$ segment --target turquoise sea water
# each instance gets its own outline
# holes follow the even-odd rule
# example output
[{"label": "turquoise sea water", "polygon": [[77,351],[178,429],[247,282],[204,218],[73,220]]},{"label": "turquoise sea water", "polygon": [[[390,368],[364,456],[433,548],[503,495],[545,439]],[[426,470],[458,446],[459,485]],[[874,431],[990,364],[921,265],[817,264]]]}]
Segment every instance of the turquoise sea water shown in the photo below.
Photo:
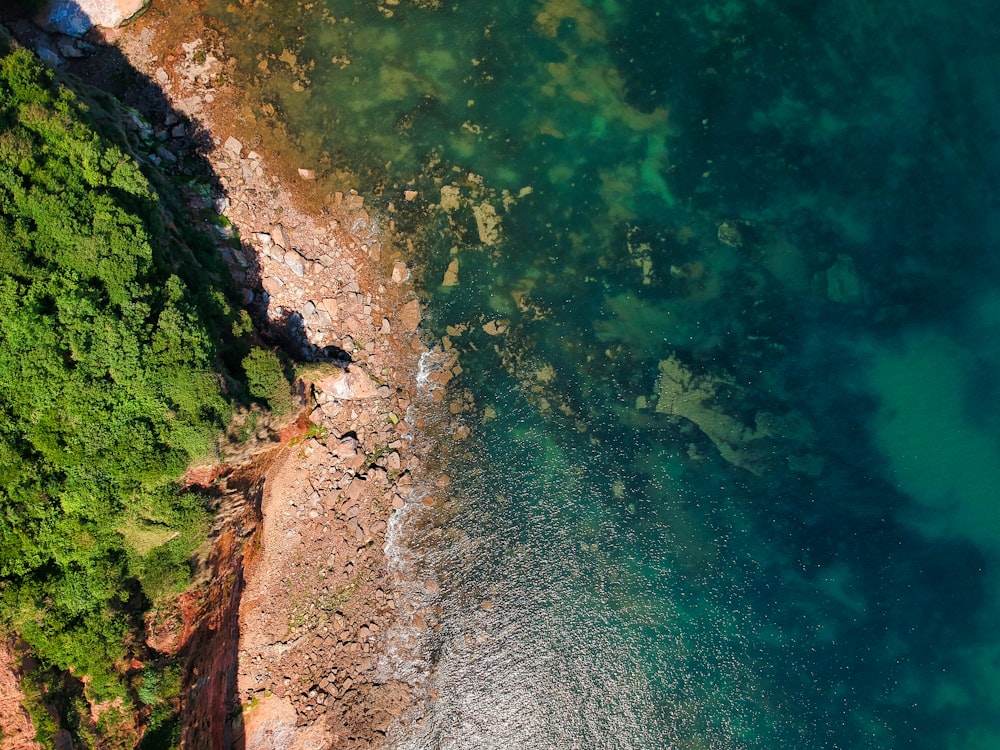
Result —
[{"label": "turquoise sea water", "polygon": [[[428,703],[392,736],[395,748],[909,748],[987,750],[1000,747],[1000,265],[995,247],[1000,227],[1000,30],[986,1],[867,2],[582,0],[257,2],[209,6],[228,32],[261,122],[282,120],[297,148],[333,190],[356,187],[407,237],[427,306],[427,341],[458,353],[462,372],[449,387],[473,406],[454,418],[426,397],[422,417],[440,426],[432,446],[452,484],[429,494],[436,504],[409,517],[407,574],[416,593],[427,578],[440,583],[438,629],[426,631],[419,656],[398,668],[426,670]],[[469,438],[451,445],[452,419],[472,429]]]}]

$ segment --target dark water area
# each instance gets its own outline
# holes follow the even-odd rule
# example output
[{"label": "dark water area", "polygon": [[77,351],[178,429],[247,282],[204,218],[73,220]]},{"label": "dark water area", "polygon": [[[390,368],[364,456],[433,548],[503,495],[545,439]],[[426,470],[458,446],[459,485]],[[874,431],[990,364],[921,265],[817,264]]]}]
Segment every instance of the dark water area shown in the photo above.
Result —
[{"label": "dark water area", "polygon": [[475,399],[464,419],[473,432],[444,466],[453,481],[413,523],[404,551],[414,578],[440,581],[441,629],[424,635],[425,657],[401,668],[426,668],[429,695],[421,721],[398,728],[396,748],[936,748],[983,750],[1000,747],[1000,588],[1000,269],[995,245],[1000,225],[1000,31],[986,2],[905,2],[879,8],[864,2],[572,0],[379,4],[327,0],[313,3],[265,2],[215,8],[261,121],[285,122],[292,142],[333,189],[358,188],[413,241],[413,258],[427,304],[426,335],[458,354],[463,373],[451,384]]}]

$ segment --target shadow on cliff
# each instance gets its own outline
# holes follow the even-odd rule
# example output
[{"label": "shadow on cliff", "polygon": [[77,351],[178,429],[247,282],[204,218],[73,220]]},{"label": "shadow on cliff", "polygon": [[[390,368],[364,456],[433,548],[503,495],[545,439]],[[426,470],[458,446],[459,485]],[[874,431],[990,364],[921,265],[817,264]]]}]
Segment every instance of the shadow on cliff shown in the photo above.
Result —
[{"label": "shadow on cliff", "polygon": [[[164,225],[147,227],[162,262],[170,264],[192,289],[208,298],[223,296],[248,310],[258,325],[265,321],[256,255],[219,216],[227,198],[225,188],[207,158],[214,141],[203,125],[174,108],[157,82],[135,69],[118,48],[93,37],[81,39],[43,32],[24,18],[32,15],[42,3],[24,0],[0,9],[0,18],[20,44],[33,50],[88,107],[100,135],[133,155],[162,198]],[[177,611],[163,618],[161,613],[147,613],[146,644],[136,656],[150,665],[178,659],[185,677],[176,721],[146,731],[138,747],[145,748],[189,747],[216,750],[244,747],[237,681],[240,601],[244,586],[244,563],[257,542],[263,490],[263,470],[258,466],[200,489],[218,513],[211,535],[212,549],[197,571],[203,581],[180,598]],[[228,372],[239,372],[242,355],[238,348],[228,351],[220,345],[219,356]],[[285,330],[264,335],[269,340],[285,340]],[[240,386],[233,381],[234,401],[241,402]],[[215,312],[224,318],[228,306],[220,301]],[[155,633],[154,619],[170,634]]]}]

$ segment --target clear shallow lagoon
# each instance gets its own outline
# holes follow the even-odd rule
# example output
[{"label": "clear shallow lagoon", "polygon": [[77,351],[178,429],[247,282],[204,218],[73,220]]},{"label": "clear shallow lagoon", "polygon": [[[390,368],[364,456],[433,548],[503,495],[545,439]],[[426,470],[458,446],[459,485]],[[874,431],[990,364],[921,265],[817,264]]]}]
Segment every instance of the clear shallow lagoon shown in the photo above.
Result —
[{"label": "clear shallow lagoon", "polygon": [[995,248],[1000,228],[1000,29],[987,2],[903,2],[880,9],[867,2],[681,2],[554,0],[530,2],[258,2],[239,7],[210,2],[242,67],[260,123],[279,122],[331,190],[357,187],[409,234],[427,306],[426,331],[458,350],[463,371],[452,387],[470,391],[476,406],[462,417],[473,430],[442,466],[454,481],[412,525],[413,576],[440,580],[441,629],[426,638],[432,700],[422,720],[394,738],[396,748],[905,748],[994,750],[1000,743],[1000,262]]}]

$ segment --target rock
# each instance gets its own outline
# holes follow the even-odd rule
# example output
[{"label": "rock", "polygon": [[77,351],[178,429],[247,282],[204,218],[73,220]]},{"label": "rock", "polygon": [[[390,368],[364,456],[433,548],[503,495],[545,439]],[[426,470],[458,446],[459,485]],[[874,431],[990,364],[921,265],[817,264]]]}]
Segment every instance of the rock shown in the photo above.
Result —
[{"label": "rock", "polygon": [[350,458],[356,455],[357,452],[358,442],[355,438],[348,436],[339,440],[334,448],[334,453],[338,458],[343,459]]},{"label": "rock", "polygon": [[310,169],[298,168],[297,172],[300,178],[304,180],[316,180],[316,174],[314,170]]},{"label": "rock", "polygon": [[844,254],[838,254],[835,261],[825,272],[825,295],[832,301],[842,304],[859,304],[864,302],[865,295],[863,283],[859,277],[852,257]]},{"label": "rock", "polygon": [[335,319],[338,317],[338,304],[336,299],[331,297],[324,297],[322,300],[322,305],[330,316]]},{"label": "rock", "polygon": [[718,226],[717,236],[720,242],[735,248],[740,248],[743,243],[743,235],[735,222],[725,221]]},{"label": "rock", "polygon": [[315,387],[328,397],[343,400],[362,400],[377,397],[378,387],[368,374],[355,364],[346,371],[339,371],[334,374],[316,382]]},{"label": "rock", "polygon": [[123,25],[144,10],[150,0],[50,0],[35,17],[35,21],[47,31],[78,37],[82,36],[94,26],[113,28]]},{"label": "rock", "polygon": [[411,201],[417,198],[418,194],[418,191],[410,189],[404,191],[404,200]]},{"label": "rock", "polygon": [[354,478],[351,482],[347,489],[346,494],[348,501],[358,501],[362,496],[366,486],[366,481],[360,478]]},{"label": "rock", "polygon": [[289,699],[271,695],[254,703],[243,715],[243,732],[247,750],[262,750],[266,748],[290,748],[295,739],[297,718],[296,710]]},{"label": "rock", "polygon": [[280,247],[285,250],[291,249],[292,245],[289,235],[283,224],[277,224],[272,229],[271,235],[275,243]]},{"label": "rock", "polygon": [[409,271],[405,263],[397,260],[393,265],[391,276],[391,281],[395,283],[401,283],[405,281],[409,278]]},{"label": "rock", "polygon": [[224,150],[228,152],[235,158],[239,158],[241,152],[243,147],[241,141],[230,135],[226,140],[223,145]]},{"label": "rock", "polygon": [[62,64],[63,60],[56,51],[45,45],[39,45],[35,51],[40,60],[46,65],[52,68],[56,68]]},{"label": "rock", "polygon": [[473,211],[476,221],[479,238],[481,243],[485,245],[494,245],[499,242],[501,231],[501,220],[492,204],[486,201],[473,207]]},{"label": "rock", "polygon": [[491,321],[483,325],[482,328],[488,335],[493,336],[500,335],[506,332],[509,326],[509,320],[494,320],[496,321]]},{"label": "rock", "polygon": [[284,282],[278,277],[271,276],[264,279],[261,284],[265,292],[272,296],[278,294],[284,286]]},{"label": "rock", "polygon": [[301,278],[305,275],[305,269],[304,260],[298,253],[293,250],[289,250],[284,255],[283,259],[286,266],[297,276]]},{"label": "rock", "polygon": [[157,83],[161,85],[166,84],[169,80],[169,76],[164,68],[160,67],[155,70],[154,77]]},{"label": "rock", "polygon": [[815,429],[803,416],[795,413],[778,415],[763,411],[757,413],[753,427],[726,413],[716,402],[718,386],[732,386],[726,379],[694,374],[680,363],[675,355],[659,362],[657,412],[682,417],[694,423],[715,445],[722,457],[731,463],[760,476],[780,457],[788,454],[788,447],[807,445],[815,438]]},{"label": "rock", "polygon": [[421,314],[420,305],[418,300],[411,300],[400,308],[398,315],[400,322],[407,331],[414,332],[418,329],[421,319]]},{"label": "rock", "polygon": [[447,287],[451,287],[458,284],[458,280],[459,262],[457,258],[452,259],[447,268],[442,282],[442,286]]},{"label": "rock", "polygon": [[85,55],[76,45],[75,40],[65,39],[59,39],[57,42],[57,48],[60,55],[65,58],[81,58]]}]

